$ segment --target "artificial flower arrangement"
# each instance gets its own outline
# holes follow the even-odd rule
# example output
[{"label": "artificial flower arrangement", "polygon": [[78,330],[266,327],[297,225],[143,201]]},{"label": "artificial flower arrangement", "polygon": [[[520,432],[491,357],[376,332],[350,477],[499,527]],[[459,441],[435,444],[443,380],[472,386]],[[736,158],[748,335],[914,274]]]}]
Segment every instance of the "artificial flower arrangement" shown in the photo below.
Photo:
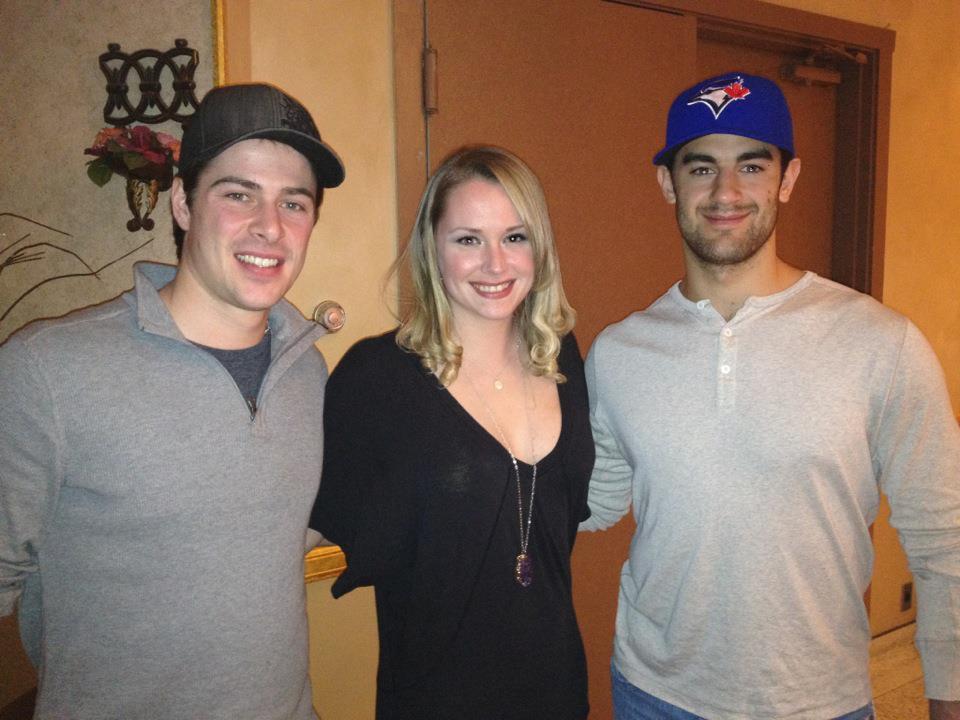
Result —
[{"label": "artificial flower arrangement", "polygon": [[172,183],[174,167],[179,163],[180,142],[171,135],[161,132],[155,132],[144,125],[118,127],[106,127],[99,131],[92,146],[83,151],[96,157],[87,163],[87,176],[101,188],[111,179],[114,173],[126,178],[138,180],[148,183],[157,182],[156,190],[168,190]]}]

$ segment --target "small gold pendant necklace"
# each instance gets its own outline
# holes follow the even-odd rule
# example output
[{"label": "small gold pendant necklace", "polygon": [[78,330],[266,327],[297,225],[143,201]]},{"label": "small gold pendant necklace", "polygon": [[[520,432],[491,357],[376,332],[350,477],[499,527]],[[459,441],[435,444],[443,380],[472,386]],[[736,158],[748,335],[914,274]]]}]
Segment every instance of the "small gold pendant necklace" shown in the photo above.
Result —
[{"label": "small gold pendant necklace", "polygon": [[499,372],[494,375],[493,386],[497,391],[502,391],[504,385],[501,378],[513,359],[519,348],[520,339],[518,335],[514,345],[514,352],[508,355],[507,359],[504,363]]}]

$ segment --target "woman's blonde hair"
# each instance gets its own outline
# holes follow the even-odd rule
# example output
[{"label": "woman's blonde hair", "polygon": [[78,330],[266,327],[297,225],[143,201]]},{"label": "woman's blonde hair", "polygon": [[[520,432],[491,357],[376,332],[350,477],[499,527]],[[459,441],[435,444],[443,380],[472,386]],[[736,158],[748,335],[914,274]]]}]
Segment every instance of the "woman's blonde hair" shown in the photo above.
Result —
[{"label": "woman's blonde hair", "polygon": [[503,149],[490,146],[472,146],[460,149],[449,156],[429,179],[421,200],[409,243],[394,265],[394,273],[409,270],[411,294],[397,334],[397,343],[420,356],[425,367],[437,375],[445,387],[454,381],[460,368],[462,348],[454,339],[452,313],[439,271],[435,230],[443,215],[451,192],[462,183],[475,179],[497,183],[506,193],[524,224],[534,258],[534,279],[530,291],[516,311],[520,336],[527,351],[527,365],[535,375],[548,377],[558,382],[566,381],[556,366],[561,340],[575,325],[575,312],[565,298],[553,235],[541,184],[530,168],[515,155]]}]

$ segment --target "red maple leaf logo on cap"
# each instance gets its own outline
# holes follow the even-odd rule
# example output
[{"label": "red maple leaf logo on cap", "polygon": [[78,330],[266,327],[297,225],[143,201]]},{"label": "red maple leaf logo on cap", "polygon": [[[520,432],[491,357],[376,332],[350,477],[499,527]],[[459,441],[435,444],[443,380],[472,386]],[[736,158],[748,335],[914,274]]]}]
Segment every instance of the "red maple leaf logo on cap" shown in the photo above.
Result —
[{"label": "red maple leaf logo on cap", "polygon": [[741,82],[737,81],[728,85],[722,90],[733,99],[740,99],[750,94],[750,90],[744,86]]}]

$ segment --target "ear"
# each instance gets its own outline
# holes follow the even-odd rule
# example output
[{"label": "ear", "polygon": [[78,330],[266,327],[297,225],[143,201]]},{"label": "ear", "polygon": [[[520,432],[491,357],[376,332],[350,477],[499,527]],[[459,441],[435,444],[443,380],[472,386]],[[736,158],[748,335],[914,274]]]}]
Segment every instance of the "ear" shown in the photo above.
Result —
[{"label": "ear", "polygon": [[189,230],[190,220],[190,211],[187,200],[187,194],[184,189],[181,177],[175,177],[170,190],[171,194],[171,211],[177,223],[185,232]]},{"label": "ear", "polygon": [[801,169],[801,162],[799,158],[792,158],[788,164],[784,172],[779,191],[779,198],[780,202],[784,203],[788,202]]},{"label": "ear", "polygon": [[669,168],[663,165],[657,166],[657,179],[664,197],[669,204],[676,204],[676,195],[673,183],[673,179]]}]

